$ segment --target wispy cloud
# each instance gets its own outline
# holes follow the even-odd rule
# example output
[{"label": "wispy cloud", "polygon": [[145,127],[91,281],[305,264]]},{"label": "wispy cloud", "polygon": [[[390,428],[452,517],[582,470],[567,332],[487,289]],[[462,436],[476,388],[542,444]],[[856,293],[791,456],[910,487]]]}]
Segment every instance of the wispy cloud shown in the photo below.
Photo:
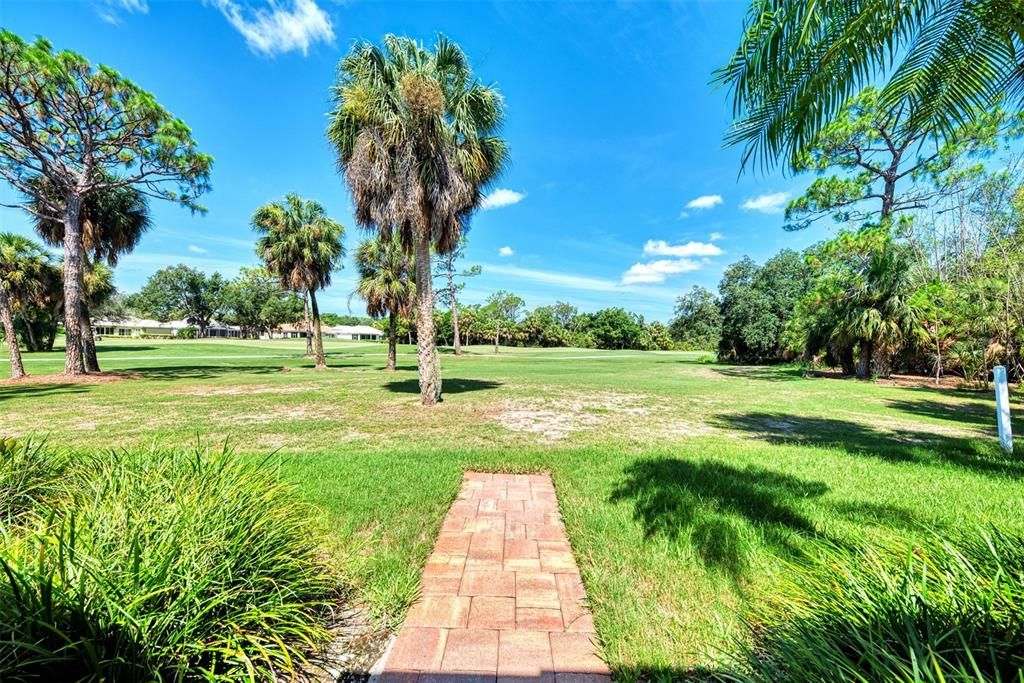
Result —
[{"label": "wispy cloud", "polygon": [[499,255],[503,257],[509,257],[515,254],[514,249],[509,246],[501,246],[498,251]]},{"label": "wispy cloud", "polygon": [[712,232],[709,236],[709,241],[713,242],[721,240],[723,237],[722,233],[718,232]]},{"label": "wispy cloud", "polygon": [[525,193],[521,193],[510,189],[500,188],[493,191],[485,197],[481,203],[481,208],[487,210],[517,204],[525,198]]},{"label": "wispy cloud", "polygon": [[99,0],[92,4],[99,16],[104,21],[116,25],[120,24],[122,12],[127,13],[132,13],[136,12],[144,14],[147,13],[149,8],[147,0]]},{"label": "wispy cloud", "polygon": [[193,253],[200,254],[205,254],[208,250],[204,248],[200,247],[196,245],[188,245],[187,250]]},{"label": "wispy cloud", "polygon": [[703,195],[695,198],[686,204],[686,209],[696,209],[701,210],[714,208],[716,206],[722,204],[723,200],[722,196],[717,194],[711,195]]},{"label": "wispy cloud", "polygon": [[229,22],[245,39],[247,44],[253,51],[269,56],[295,51],[299,51],[304,55],[308,54],[310,46],[318,42],[331,43],[334,38],[333,26],[329,16],[317,4],[315,0],[292,0],[289,10],[282,2],[270,0],[265,7],[253,9],[241,5],[233,0],[207,0],[222,13]]},{"label": "wispy cloud", "polygon": [[664,240],[648,240],[643,249],[643,253],[648,256],[664,256],[683,257],[706,256],[717,256],[724,253],[722,249],[711,243],[692,241],[682,244],[672,245]]},{"label": "wispy cloud", "polygon": [[777,192],[763,194],[746,199],[742,205],[742,209],[756,211],[769,214],[775,214],[782,213],[791,195],[789,192]]}]

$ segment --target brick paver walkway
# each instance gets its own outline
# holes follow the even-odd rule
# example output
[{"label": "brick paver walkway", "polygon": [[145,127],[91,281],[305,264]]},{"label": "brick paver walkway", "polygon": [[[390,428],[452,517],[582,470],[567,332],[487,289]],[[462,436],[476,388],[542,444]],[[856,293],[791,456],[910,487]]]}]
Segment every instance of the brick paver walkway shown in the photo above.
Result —
[{"label": "brick paver walkway", "polygon": [[382,683],[498,682],[505,683],[605,683],[610,680],[608,668],[596,654],[594,620],[586,605],[583,584],[564,531],[552,482],[548,475],[508,475],[467,472],[457,501],[452,505],[422,576],[422,598],[412,607],[389,652],[378,680]]}]

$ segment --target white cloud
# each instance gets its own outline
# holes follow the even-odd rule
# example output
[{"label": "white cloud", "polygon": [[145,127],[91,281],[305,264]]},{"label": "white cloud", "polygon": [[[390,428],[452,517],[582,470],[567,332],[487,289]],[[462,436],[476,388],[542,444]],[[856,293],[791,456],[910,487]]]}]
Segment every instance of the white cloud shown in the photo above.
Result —
[{"label": "white cloud", "polygon": [[680,212],[679,217],[681,219],[685,219],[689,218],[690,214],[686,211],[685,210]]},{"label": "white cloud", "polygon": [[713,194],[715,195],[702,195],[692,200],[686,204],[686,209],[710,209],[722,203],[723,199],[721,195]]},{"label": "white cloud", "polygon": [[721,240],[723,237],[722,233],[718,232],[712,232],[709,236],[709,241],[713,242]]},{"label": "white cloud", "polygon": [[664,240],[648,240],[644,246],[643,253],[649,256],[691,257],[696,256],[717,256],[723,254],[723,250],[714,244],[701,242],[691,241],[684,244],[671,245]]},{"label": "white cloud", "polygon": [[688,258],[678,258],[676,259],[661,259],[645,263],[637,263],[630,267],[622,276],[622,283],[627,285],[632,284],[656,284],[664,282],[668,275],[671,275],[695,271],[703,268],[701,263]]},{"label": "white cloud", "polygon": [[482,263],[484,272],[489,275],[496,274],[523,280],[562,287],[580,291],[610,293],[639,293],[648,299],[652,298],[672,301],[679,294],[672,288],[637,288],[628,286],[629,283],[622,283],[606,279],[503,265],[499,264]]},{"label": "white cloud", "polygon": [[120,24],[120,12],[131,13],[138,12],[143,14],[148,13],[149,6],[147,0],[104,0],[93,5],[101,19],[106,22],[116,25]]},{"label": "white cloud", "polygon": [[522,193],[509,189],[500,188],[493,191],[485,197],[481,203],[481,208],[485,210],[503,207],[516,204],[523,200],[526,195]]},{"label": "white cloud", "polygon": [[331,43],[334,38],[333,26],[329,17],[317,4],[315,0],[292,0],[290,10],[277,0],[269,0],[268,6],[255,9],[243,7],[233,0],[209,0],[244,38],[253,51],[269,56],[297,50],[306,55],[311,45],[320,42]]},{"label": "white cloud", "polygon": [[498,251],[499,255],[503,257],[508,257],[514,255],[514,250],[509,246],[501,246]]},{"label": "white cloud", "polygon": [[200,247],[196,245],[188,245],[187,250],[193,253],[200,254],[205,254],[208,250],[204,248]]},{"label": "white cloud", "polygon": [[743,203],[742,208],[746,210],[758,211],[763,213],[774,214],[782,213],[791,195],[789,192],[777,192],[759,195],[755,197],[749,198]]}]

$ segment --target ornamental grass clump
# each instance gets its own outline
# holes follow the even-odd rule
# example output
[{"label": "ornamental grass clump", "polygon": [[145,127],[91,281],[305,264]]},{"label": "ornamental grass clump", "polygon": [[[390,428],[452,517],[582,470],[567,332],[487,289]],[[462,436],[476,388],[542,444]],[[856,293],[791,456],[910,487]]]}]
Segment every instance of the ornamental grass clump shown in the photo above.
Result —
[{"label": "ornamental grass clump", "polygon": [[897,542],[852,553],[839,548],[829,549],[810,566],[795,567],[774,598],[756,614],[754,645],[745,651],[745,663],[755,681],[903,681],[938,682],[1024,681],[1024,536],[992,531],[956,543],[937,538],[919,547]]},{"label": "ornamental grass clump", "polygon": [[68,461],[64,453],[47,448],[42,441],[30,439],[19,440],[0,438],[0,528],[21,521],[44,501],[54,498],[58,493],[66,473]]},{"label": "ornamental grass clump", "polygon": [[323,618],[336,583],[320,562],[318,546],[307,522],[311,514],[265,462],[245,461],[226,452],[171,452],[155,450],[112,452],[86,459],[70,486],[48,504],[46,515],[36,515],[31,525],[8,527],[0,539],[0,680],[219,681],[266,681],[293,676],[303,663],[305,654],[327,639]]}]

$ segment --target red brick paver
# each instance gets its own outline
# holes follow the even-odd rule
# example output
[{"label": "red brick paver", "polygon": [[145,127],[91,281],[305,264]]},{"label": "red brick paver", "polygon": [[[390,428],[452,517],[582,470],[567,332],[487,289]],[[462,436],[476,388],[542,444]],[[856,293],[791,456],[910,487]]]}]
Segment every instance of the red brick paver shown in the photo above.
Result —
[{"label": "red brick paver", "polygon": [[593,617],[587,606],[583,584],[562,524],[551,479],[549,475],[513,475],[467,472],[457,501],[452,505],[423,573],[421,597],[413,607],[385,659],[378,683],[568,683],[575,681],[597,683],[610,681],[610,671],[597,654]]}]

